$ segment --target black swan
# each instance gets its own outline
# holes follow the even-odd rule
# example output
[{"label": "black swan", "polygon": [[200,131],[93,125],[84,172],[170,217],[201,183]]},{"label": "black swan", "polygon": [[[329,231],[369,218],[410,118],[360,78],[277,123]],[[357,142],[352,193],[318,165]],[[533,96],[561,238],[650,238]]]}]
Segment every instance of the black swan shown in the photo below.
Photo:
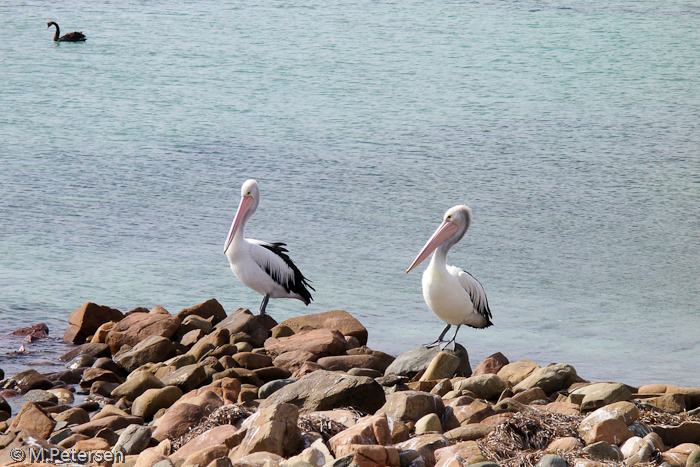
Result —
[{"label": "black swan", "polygon": [[56,30],[53,41],[77,42],[86,40],[86,36],[82,32],[78,31],[71,32],[60,37],[60,30],[59,25],[55,22],[52,21],[47,23],[47,29],[51,27],[52,25],[56,27]]}]

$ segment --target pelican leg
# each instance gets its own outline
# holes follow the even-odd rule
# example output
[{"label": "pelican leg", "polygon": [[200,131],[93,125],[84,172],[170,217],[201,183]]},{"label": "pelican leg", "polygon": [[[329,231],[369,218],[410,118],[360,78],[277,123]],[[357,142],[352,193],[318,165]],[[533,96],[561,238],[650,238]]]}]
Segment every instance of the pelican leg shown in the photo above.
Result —
[{"label": "pelican leg", "polygon": [[456,348],[456,336],[461,326],[462,325],[458,325],[454,335],[453,335],[452,339],[441,346],[442,351],[443,350],[452,343],[454,343],[455,350]]},{"label": "pelican leg", "polygon": [[423,347],[427,348],[431,348],[443,342],[443,338],[447,332],[451,327],[452,326],[448,324],[444,329],[436,341],[433,342],[428,344],[424,344]]},{"label": "pelican leg", "polygon": [[270,294],[266,294],[263,299],[260,306],[259,312],[258,314],[262,316],[263,315],[265,315],[265,310],[269,300],[270,296]]}]

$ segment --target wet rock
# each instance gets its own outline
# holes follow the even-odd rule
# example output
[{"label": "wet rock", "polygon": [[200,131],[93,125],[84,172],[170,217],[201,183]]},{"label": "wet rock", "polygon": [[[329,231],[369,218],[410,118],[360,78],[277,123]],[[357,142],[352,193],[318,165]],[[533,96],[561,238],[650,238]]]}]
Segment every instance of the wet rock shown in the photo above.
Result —
[{"label": "wet rock", "polygon": [[[130,372],[147,363],[156,362],[160,362],[174,356],[175,350],[172,341],[168,338],[160,336],[150,336],[137,343],[129,350],[119,354],[114,357],[114,361],[120,366]],[[165,316],[163,315],[146,315],[149,316]],[[130,316],[124,319],[126,320],[130,319]]]},{"label": "wet rock", "polygon": [[479,376],[473,376],[459,381],[453,384],[453,389],[457,391],[468,391],[475,395],[476,397],[488,400],[492,400],[497,399],[499,395],[503,392],[506,387],[505,383],[501,378],[494,374],[486,374]]},{"label": "wet rock", "polygon": [[[238,309],[232,313],[225,319],[216,325],[214,329],[220,329],[224,328],[228,330],[231,336],[241,333],[245,334],[245,339],[255,347],[261,347],[268,337],[269,332],[255,317],[248,309]],[[231,340],[232,345],[237,343]]]},{"label": "wet rock", "polygon": [[127,455],[139,454],[140,453],[147,448],[150,442],[152,429],[150,427],[137,425],[131,425],[125,429],[119,437],[114,447],[114,451],[120,451]]},{"label": "wet rock", "polygon": [[225,311],[221,305],[216,299],[212,298],[203,303],[181,310],[176,316],[182,321],[183,321],[190,316],[197,316],[207,320],[211,319],[213,324],[217,324],[227,318]]},{"label": "wet rock", "polygon": [[[150,338],[160,337],[165,339],[172,344],[169,339],[173,337],[180,325],[179,318],[164,314],[134,313],[117,322],[107,336],[106,343],[108,344],[113,355],[124,345],[134,347],[146,340]],[[160,359],[146,360],[149,361],[163,361],[173,356],[167,351],[162,353]]]},{"label": "wet rock", "polygon": [[575,369],[571,365],[565,364],[553,364],[546,367],[536,370],[529,376],[516,385],[512,390],[516,393],[535,387],[540,387],[545,393],[549,394],[569,386],[578,379]]},{"label": "wet rock", "polygon": [[56,425],[56,422],[43,411],[40,406],[33,402],[27,402],[20,410],[9,427],[9,430],[13,430],[20,431],[25,430],[29,432],[34,433],[44,439],[48,438]]},{"label": "wet rock", "polygon": [[70,369],[85,368],[90,367],[95,363],[95,358],[91,356],[87,355],[79,355],[67,363],[66,368]]},{"label": "wet rock", "polygon": [[120,385],[116,383],[111,383],[100,381],[95,381],[90,387],[90,394],[98,395],[107,398],[111,398],[111,394],[113,390],[117,388]]},{"label": "wet rock", "polygon": [[441,417],[445,409],[442,399],[438,396],[429,393],[416,391],[401,391],[390,395],[386,398],[386,402],[375,414],[385,414],[390,417],[401,420],[415,422],[421,418],[428,414],[436,414]]},{"label": "wet rock", "polygon": [[392,444],[391,431],[388,420],[386,415],[380,414],[368,418],[341,432],[330,438],[328,442],[332,451],[336,457],[342,457],[353,452],[351,446],[361,444],[384,445]]},{"label": "wet rock", "polygon": [[141,395],[149,389],[158,388],[162,388],[165,386],[163,382],[148,371],[136,371],[130,375],[125,382],[113,390],[111,396],[113,399],[125,398],[132,401]]},{"label": "wet rock", "polygon": [[103,357],[107,357],[111,356],[109,348],[106,344],[100,343],[85,343],[74,348],[60,357],[59,360],[69,362],[80,356],[87,356],[95,359]]},{"label": "wet rock", "polygon": [[289,456],[296,451],[300,440],[301,432],[297,424],[299,412],[298,407],[292,404],[282,403],[262,407],[242,424],[242,428],[247,430],[244,438],[231,457],[234,461],[254,452],[264,451],[281,456]]},{"label": "wet rock", "polygon": [[324,356],[339,355],[345,351],[345,340],[343,336],[340,332],[327,329],[319,329],[310,331],[304,331],[288,337],[279,338],[270,338],[265,341],[265,348],[268,353],[272,355],[279,355],[289,351],[299,351],[299,350],[311,352],[319,356]]},{"label": "wet rock", "polygon": [[[398,356],[386,369],[385,375],[395,374],[412,378],[417,374],[426,370],[437,354],[442,351],[437,347],[429,348],[420,347],[408,351]],[[456,344],[456,351],[445,350],[445,352],[452,353],[458,357],[460,361],[460,365],[457,370],[457,376],[471,376],[471,369],[467,351],[462,345]]]},{"label": "wet rock", "polygon": [[110,321],[119,321],[123,318],[123,314],[118,310],[105,306],[98,305],[92,302],[88,302],[72,312],[69,317],[69,324],[66,330],[63,338],[64,342],[80,344],[85,342],[86,338],[94,334],[97,329],[103,324]]},{"label": "wet rock", "polygon": [[330,410],[334,408],[351,406],[356,407],[369,413],[373,413],[385,403],[385,396],[382,387],[371,378],[363,377],[356,377],[323,370],[318,370],[293,383],[286,386],[271,395],[261,404],[261,408],[280,403],[292,403],[298,406],[302,414],[322,410]]},{"label": "wet rock", "polygon": [[44,376],[39,374],[36,370],[31,369],[20,372],[8,379],[5,387],[15,387],[23,394],[33,389],[50,389],[53,387],[53,383]]},{"label": "wet rock", "polygon": [[181,389],[184,394],[200,386],[206,379],[206,373],[203,365],[199,364],[195,364],[193,365],[186,365],[162,378],[162,383],[167,386],[175,386]]},{"label": "wet rock", "polygon": [[150,420],[158,410],[172,406],[183,394],[180,388],[173,386],[167,386],[162,388],[152,388],[145,391],[139,396],[135,398],[131,410],[133,415],[141,416],[146,420]]},{"label": "wet rock", "polygon": [[553,454],[547,454],[542,457],[536,465],[536,467],[569,467],[568,462],[563,457]]},{"label": "wet rock", "polygon": [[27,392],[20,400],[25,403],[27,402],[44,403],[54,405],[58,403],[58,397],[50,392],[46,390],[34,389]]},{"label": "wet rock", "polygon": [[174,405],[166,411],[164,415],[156,420],[153,424],[156,428],[152,435],[156,440],[161,441],[167,438],[175,439],[185,434],[201,420],[205,415],[205,410],[198,405],[186,403],[179,403]]},{"label": "wet rock", "polygon": [[536,371],[540,369],[540,365],[530,360],[524,359],[507,364],[498,371],[497,375],[503,380],[510,383],[514,386],[524,380]]},{"label": "wet rock", "polygon": [[37,324],[22,328],[15,331],[9,335],[20,337],[24,337],[24,342],[33,342],[39,339],[47,338],[49,335],[49,330],[48,326],[44,323]]}]

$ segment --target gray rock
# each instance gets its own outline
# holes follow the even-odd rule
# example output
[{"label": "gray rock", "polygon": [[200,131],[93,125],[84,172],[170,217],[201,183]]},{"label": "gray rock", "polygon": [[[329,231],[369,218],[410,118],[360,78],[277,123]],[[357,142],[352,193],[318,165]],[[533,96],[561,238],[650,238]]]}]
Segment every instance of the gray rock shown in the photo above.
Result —
[{"label": "gray rock", "polygon": [[331,461],[325,464],[321,467],[347,467],[351,464],[354,457],[354,453]]},{"label": "gray rock", "polygon": [[324,410],[331,410],[335,408],[352,406],[369,413],[375,413],[385,402],[385,396],[382,387],[371,378],[351,376],[324,370],[317,370],[301,379],[282,388],[268,397],[260,406],[260,410],[271,405],[283,403],[291,403],[299,406],[301,414]]},{"label": "gray rock", "polygon": [[107,344],[101,343],[86,343],[74,348],[70,351],[60,357],[59,360],[68,362],[73,360],[77,357],[83,355],[89,356],[95,359],[102,357],[108,357],[112,355]]},{"label": "gray rock", "polygon": [[347,373],[353,376],[364,376],[374,378],[382,377],[383,373],[373,369],[369,368],[352,368]]},{"label": "gray rock", "polygon": [[54,394],[45,390],[39,389],[34,389],[29,391],[20,399],[23,403],[30,402],[42,402],[52,404],[54,405],[58,403],[58,397]]},{"label": "gray rock", "polygon": [[160,409],[164,409],[173,405],[182,395],[182,390],[175,386],[165,386],[167,387],[149,389],[135,399],[131,408],[131,414],[141,416],[145,419],[149,419],[155,415]]},{"label": "gray rock", "polygon": [[66,368],[70,369],[74,369],[86,367],[91,367],[94,363],[96,359],[92,355],[83,354],[77,356],[66,364]]},{"label": "gray rock", "polygon": [[273,380],[265,384],[259,389],[258,394],[258,398],[265,399],[275,392],[287,385],[298,381],[298,378],[290,378],[286,379]]},{"label": "gray rock", "polygon": [[475,376],[459,381],[453,385],[453,390],[461,392],[465,390],[469,391],[479,398],[490,400],[498,398],[506,387],[506,383],[501,378],[494,374],[485,374],[483,375]]},{"label": "gray rock", "polygon": [[124,397],[127,399],[132,401],[149,389],[154,388],[160,388],[164,387],[164,383],[148,371],[137,371],[129,376],[125,382],[113,390],[111,396],[112,398],[117,399]]},{"label": "gray rock", "polygon": [[9,403],[1,396],[0,397],[0,411],[3,411],[11,415],[12,413],[11,407]]},{"label": "gray rock", "polygon": [[64,422],[59,422],[54,429],[54,431],[51,436],[47,441],[51,444],[55,445],[66,439],[76,433],[69,428],[58,429],[59,424]]},{"label": "gray rock", "polygon": [[[439,347],[428,348],[420,347],[408,351],[400,355],[389,365],[384,373],[386,375],[398,375],[405,376],[412,378],[418,373],[426,370],[436,355],[441,351]],[[450,350],[446,350],[446,352],[455,354],[460,360],[460,364],[456,372],[457,376],[471,376],[471,369],[467,350],[462,346],[457,343],[455,351]]]},{"label": "gray rock", "polygon": [[126,428],[119,437],[114,447],[114,451],[120,451],[127,455],[132,455],[140,453],[147,448],[151,440],[152,428],[150,427],[133,424]]},{"label": "gray rock", "polygon": [[200,386],[207,378],[207,374],[203,365],[199,364],[193,364],[191,365],[186,365],[170,373],[162,378],[162,383],[166,386],[175,386],[181,389],[183,393],[185,393]]},{"label": "gray rock", "polygon": [[114,357],[116,363],[128,371],[132,371],[144,364],[149,363],[161,362],[174,356],[175,352],[174,346],[171,340],[167,338],[159,336],[151,336],[140,342],[126,352],[121,353]]},{"label": "gray rock", "polygon": [[568,467],[568,462],[562,457],[558,455],[554,454],[548,454],[543,456],[537,464],[536,467]]},{"label": "gray rock", "polygon": [[565,364],[553,364],[546,367],[536,370],[529,376],[515,386],[512,390],[516,393],[535,387],[540,387],[545,393],[550,394],[563,388],[567,388],[574,382],[579,380],[575,370],[571,365]]},{"label": "gray rock", "polygon": [[588,445],[582,450],[587,453],[596,459],[618,461],[623,461],[623,456],[620,450],[617,446],[613,446],[605,441],[602,441]]}]

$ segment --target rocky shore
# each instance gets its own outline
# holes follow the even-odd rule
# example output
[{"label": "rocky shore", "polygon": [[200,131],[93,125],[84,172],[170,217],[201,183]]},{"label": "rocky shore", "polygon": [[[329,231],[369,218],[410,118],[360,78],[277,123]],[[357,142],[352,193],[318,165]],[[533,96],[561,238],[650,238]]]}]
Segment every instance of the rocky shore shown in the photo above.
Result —
[{"label": "rocky shore", "polygon": [[[127,313],[89,302],[71,313],[63,339],[76,347],[62,357],[66,370],[45,375],[29,369],[0,381],[0,466],[21,466],[41,463],[36,453],[43,453],[47,466],[63,453],[71,454],[62,464],[84,463],[75,453],[108,453],[90,459],[89,464],[124,467],[329,467],[362,466],[422,467],[493,466],[592,467],[607,465],[639,465],[700,466],[700,389],[657,384],[635,387],[617,382],[588,382],[568,363],[541,365],[529,360],[510,361],[498,352],[472,368],[466,350],[458,345],[455,350],[417,348],[396,357],[366,347],[368,330],[347,312],[338,310],[276,322],[269,316],[255,316],[245,308],[227,314],[215,298],[173,315],[162,307],[138,308]],[[39,325],[18,331],[28,339],[43,338],[48,330]],[[21,409],[14,414],[8,400]]]}]

